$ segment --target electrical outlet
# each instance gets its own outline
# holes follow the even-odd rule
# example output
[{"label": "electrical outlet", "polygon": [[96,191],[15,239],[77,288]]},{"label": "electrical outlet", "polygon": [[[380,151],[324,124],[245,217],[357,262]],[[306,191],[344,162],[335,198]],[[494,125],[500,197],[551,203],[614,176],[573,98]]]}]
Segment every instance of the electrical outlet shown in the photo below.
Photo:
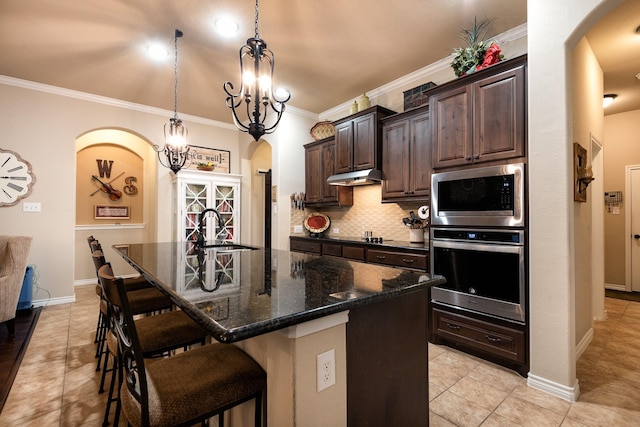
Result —
[{"label": "electrical outlet", "polygon": [[339,228],[335,228],[335,227],[332,229],[334,234],[339,234],[340,231]]},{"label": "electrical outlet", "polygon": [[294,233],[302,233],[303,231],[302,225],[294,225]]},{"label": "electrical outlet", "polygon": [[336,378],[335,377],[335,353],[334,348],[324,353],[317,355],[317,391],[319,392],[331,386],[335,385]]}]

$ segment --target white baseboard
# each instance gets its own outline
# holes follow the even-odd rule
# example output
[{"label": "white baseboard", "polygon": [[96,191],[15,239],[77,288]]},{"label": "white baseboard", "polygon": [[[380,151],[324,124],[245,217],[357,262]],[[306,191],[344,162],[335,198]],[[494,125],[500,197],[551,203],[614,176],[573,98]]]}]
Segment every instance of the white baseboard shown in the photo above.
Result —
[{"label": "white baseboard", "polygon": [[577,401],[579,394],[579,387],[577,378],[574,387],[568,387],[529,373],[528,375],[527,384],[533,388],[550,394],[572,403]]},{"label": "white baseboard", "polygon": [[605,289],[607,289],[619,291],[627,291],[626,286],[624,285],[617,284],[613,284],[605,283]]},{"label": "white baseboard", "polygon": [[578,344],[576,348],[576,357],[575,355],[576,363],[582,354],[586,349],[591,342],[593,338],[594,334],[594,332],[593,328],[590,328],[589,330],[584,336]]},{"label": "white baseboard", "polygon": [[70,296],[60,297],[32,301],[32,305],[35,307],[41,307],[51,305],[58,305],[63,304],[72,303],[76,301],[75,295]]}]

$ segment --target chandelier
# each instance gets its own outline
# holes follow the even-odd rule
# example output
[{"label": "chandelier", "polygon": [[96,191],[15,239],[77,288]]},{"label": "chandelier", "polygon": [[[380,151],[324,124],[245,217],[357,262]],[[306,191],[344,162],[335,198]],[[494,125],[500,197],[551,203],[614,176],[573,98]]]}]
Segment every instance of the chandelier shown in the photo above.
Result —
[{"label": "chandelier", "polygon": [[188,130],[183,124],[181,119],[178,118],[177,109],[178,74],[177,70],[178,52],[178,38],[183,36],[182,31],[176,29],[174,36],[174,49],[175,53],[174,60],[174,115],[164,126],[164,134],[165,140],[164,147],[161,148],[156,145],[153,147],[158,154],[158,158],[161,164],[176,173],[184,166],[188,157],[189,149],[187,142]]},{"label": "chandelier", "polygon": [[[267,48],[266,42],[259,37],[258,28],[258,19],[259,13],[258,0],[256,0],[255,9],[255,37],[249,38],[239,51],[240,73],[241,82],[239,91],[235,94],[233,84],[228,81],[224,83],[223,88],[227,95],[226,104],[232,111],[234,122],[240,131],[249,133],[257,142],[262,135],[274,132],[285,109],[285,104],[291,97],[290,93],[285,90],[272,91],[272,87],[275,57],[272,51]],[[240,119],[239,113],[244,102],[248,124]],[[266,120],[270,110],[275,114],[275,119]]]}]

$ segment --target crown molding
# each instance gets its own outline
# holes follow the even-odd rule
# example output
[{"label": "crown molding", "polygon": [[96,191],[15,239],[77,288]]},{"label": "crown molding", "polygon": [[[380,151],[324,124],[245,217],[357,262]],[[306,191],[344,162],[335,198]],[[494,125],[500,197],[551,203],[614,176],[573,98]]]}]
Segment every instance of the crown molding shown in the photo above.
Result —
[{"label": "crown molding", "polygon": [[[0,84],[22,88],[56,95],[91,102],[134,111],[156,115],[164,117],[168,116],[172,116],[175,112],[164,109],[131,102],[64,88],[59,87],[16,78],[3,75],[0,75]],[[234,124],[219,121],[198,116],[180,113],[180,117],[183,121],[187,121],[232,130],[238,130]],[[292,114],[318,120],[318,114],[305,110],[291,106],[287,106],[286,111]]]},{"label": "crown molding", "polygon": [[[399,78],[384,85],[367,92],[368,96],[373,99],[385,94],[405,88],[413,82],[421,80],[427,81],[432,75],[450,69],[454,54],[452,52],[450,55],[420,69]],[[493,38],[501,45],[506,45],[515,41],[527,35],[527,26],[526,23],[511,29]],[[319,114],[321,118],[331,117],[349,109],[352,102],[353,101],[349,100]]]}]

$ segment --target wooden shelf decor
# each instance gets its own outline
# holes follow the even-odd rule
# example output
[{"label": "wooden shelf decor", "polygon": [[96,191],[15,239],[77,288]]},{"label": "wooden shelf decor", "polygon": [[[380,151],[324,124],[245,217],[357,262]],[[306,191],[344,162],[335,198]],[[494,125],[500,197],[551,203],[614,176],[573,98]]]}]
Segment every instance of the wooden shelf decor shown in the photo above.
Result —
[{"label": "wooden shelf decor", "polygon": [[587,164],[587,151],[579,143],[575,142],[574,145],[574,201],[583,202],[587,202],[587,195],[586,191],[589,184],[594,180],[591,166]]}]

